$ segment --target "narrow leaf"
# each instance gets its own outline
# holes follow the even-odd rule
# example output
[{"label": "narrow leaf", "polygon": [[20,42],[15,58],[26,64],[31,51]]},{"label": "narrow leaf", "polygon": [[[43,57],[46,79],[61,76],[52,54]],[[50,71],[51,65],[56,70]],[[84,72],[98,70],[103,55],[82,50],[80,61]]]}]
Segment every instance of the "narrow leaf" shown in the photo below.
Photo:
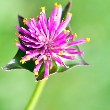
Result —
[{"label": "narrow leaf", "polygon": [[63,10],[61,19],[65,19],[68,12],[70,12],[70,11],[72,4],[72,0],[69,0],[68,4],[65,6]]}]

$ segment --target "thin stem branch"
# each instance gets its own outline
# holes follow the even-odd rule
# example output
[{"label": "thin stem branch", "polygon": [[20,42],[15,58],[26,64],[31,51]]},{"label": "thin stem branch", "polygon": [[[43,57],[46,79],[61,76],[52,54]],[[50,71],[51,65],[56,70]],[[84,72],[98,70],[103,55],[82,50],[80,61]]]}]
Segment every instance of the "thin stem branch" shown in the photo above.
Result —
[{"label": "thin stem branch", "polygon": [[27,106],[25,110],[34,110],[34,109],[36,106],[38,102],[40,96],[43,90],[44,86],[46,82],[46,79],[43,80],[37,83],[35,90]]}]

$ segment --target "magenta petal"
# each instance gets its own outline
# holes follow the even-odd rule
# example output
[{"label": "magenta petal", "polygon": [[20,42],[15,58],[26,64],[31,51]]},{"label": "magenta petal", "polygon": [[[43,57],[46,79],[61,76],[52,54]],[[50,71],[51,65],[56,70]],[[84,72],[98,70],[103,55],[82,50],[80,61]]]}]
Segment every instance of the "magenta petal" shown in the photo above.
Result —
[{"label": "magenta petal", "polygon": [[67,51],[65,52],[68,52],[70,54],[83,54],[85,53],[81,51],[77,51],[77,50],[73,48],[69,48],[65,50]]},{"label": "magenta petal", "polygon": [[67,25],[68,26],[72,16],[70,13],[68,13],[65,21],[62,22],[59,26],[56,32],[57,35],[61,33],[65,28],[66,30]]},{"label": "magenta petal", "polygon": [[41,66],[42,62],[39,62],[39,64],[35,66],[34,71],[35,72],[39,72],[39,70]]},{"label": "magenta petal", "polygon": [[[40,25],[42,28],[46,36],[48,33],[47,24],[47,19],[45,14],[43,13],[42,13],[39,18],[40,24]],[[49,36],[50,35],[48,35],[48,36]]]},{"label": "magenta petal", "polygon": [[58,46],[61,46],[66,44],[66,41],[60,41],[52,45],[53,47],[56,46],[54,47]]},{"label": "magenta petal", "polygon": [[76,36],[73,34],[69,36],[68,35],[67,40],[71,40]]},{"label": "magenta petal", "polygon": [[36,59],[39,61],[41,61],[44,57],[45,56],[41,55]]},{"label": "magenta petal", "polygon": [[82,44],[87,42],[86,39],[82,39],[82,40],[73,41],[73,42],[67,44],[68,46],[72,46]]},{"label": "magenta petal", "polygon": [[53,57],[55,56],[51,57],[58,63],[62,66],[65,66],[63,67],[68,68],[68,66],[58,57]]},{"label": "magenta petal", "polygon": [[49,62],[47,61],[44,62],[45,68],[44,78],[48,77],[49,75]]},{"label": "magenta petal", "polygon": [[22,27],[16,26],[17,30],[24,35],[26,35],[30,36],[31,34],[29,31]]},{"label": "magenta petal", "polygon": [[71,52],[71,54],[84,54],[84,52],[80,51],[76,52],[75,50],[75,52]]},{"label": "magenta petal", "polygon": [[24,43],[26,47],[37,49],[43,47],[43,44],[37,45],[34,44],[30,44]]},{"label": "magenta petal", "polygon": [[76,58],[73,56],[61,55],[61,57],[66,58],[64,59],[74,60]]},{"label": "magenta petal", "polygon": [[16,42],[16,46],[20,49],[25,52],[26,51],[25,47],[24,47],[18,42]]},{"label": "magenta petal", "polygon": [[52,60],[49,60],[50,69],[53,67]]}]

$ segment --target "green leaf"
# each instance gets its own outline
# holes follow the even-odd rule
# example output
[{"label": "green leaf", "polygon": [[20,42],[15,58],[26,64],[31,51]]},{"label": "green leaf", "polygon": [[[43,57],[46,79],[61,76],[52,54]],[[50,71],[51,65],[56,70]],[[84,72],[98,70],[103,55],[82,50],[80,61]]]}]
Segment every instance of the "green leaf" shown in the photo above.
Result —
[{"label": "green leaf", "polygon": [[2,69],[6,70],[19,69],[26,69],[32,72],[33,72],[34,66],[34,62],[32,60],[28,62],[27,62],[24,64],[20,63],[21,58],[25,55],[25,53],[19,49],[17,53],[13,59]]},{"label": "green leaf", "polygon": [[[63,20],[64,19],[65,20],[68,12],[70,12],[72,5],[72,0],[69,0],[69,1],[66,6],[65,6],[63,10],[61,19]],[[70,30],[70,34],[72,34],[72,31],[70,25],[65,29]]]},{"label": "green leaf", "polygon": [[68,12],[70,12],[70,11],[72,4],[72,0],[69,0],[68,4],[65,6],[63,10],[61,19],[65,19]]},{"label": "green leaf", "polygon": [[[70,68],[61,67],[63,66],[58,66],[58,71],[56,72],[63,72],[73,67],[81,66],[85,66],[89,65],[83,58],[81,55],[76,55],[78,54],[74,55],[75,56],[75,60],[64,60],[64,63]],[[78,51],[80,51],[79,47],[78,46],[76,47]]]},{"label": "green leaf", "polygon": [[25,29],[29,29],[28,28],[23,22],[24,17],[23,17],[19,15],[18,16],[19,26],[22,27],[24,27]]},{"label": "green leaf", "polygon": [[[21,58],[25,55],[25,52],[24,52],[19,49],[17,53],[13,59],[2,69],[6,70],[19,69],[26,69],[32,72],[33,72],[34,66],[34,62],[32,61],[30,61],[24,64],[20,63]],[[18,18],[20,27],[23,27],[27,29],[29,28],[23,23],[23,21],[24,18],[23,17],[18,15]],[[20,39],[19,40],[21,43]]]}]

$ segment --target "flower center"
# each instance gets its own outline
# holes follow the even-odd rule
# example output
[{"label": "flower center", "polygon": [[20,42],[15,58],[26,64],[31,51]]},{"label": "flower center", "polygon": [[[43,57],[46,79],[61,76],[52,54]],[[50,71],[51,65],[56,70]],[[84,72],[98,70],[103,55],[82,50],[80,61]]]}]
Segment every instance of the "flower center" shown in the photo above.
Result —
[{"label": "flower center", "polygon": [[47,38],[43,36],[38,36],[38,40],[42,43],[45,43],[43,44],[47,43]]}]

